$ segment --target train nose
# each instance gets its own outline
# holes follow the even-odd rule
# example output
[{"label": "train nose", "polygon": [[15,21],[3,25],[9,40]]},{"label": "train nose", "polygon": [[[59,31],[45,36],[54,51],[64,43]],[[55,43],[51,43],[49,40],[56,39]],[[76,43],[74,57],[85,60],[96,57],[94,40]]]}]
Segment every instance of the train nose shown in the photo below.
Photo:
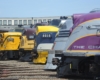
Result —
[{"label": "train nose", "polygon": [[54,65],[58,65],[60,62],[61,61],[57,58],[53,58],[52,61],[53,66]]}]

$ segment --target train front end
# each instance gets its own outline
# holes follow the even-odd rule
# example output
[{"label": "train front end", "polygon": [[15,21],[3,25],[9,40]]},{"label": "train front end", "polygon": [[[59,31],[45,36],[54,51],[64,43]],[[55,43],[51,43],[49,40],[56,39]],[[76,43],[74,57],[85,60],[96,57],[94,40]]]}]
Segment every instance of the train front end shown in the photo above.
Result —
[{"label": "train front end", "polygon": [[[45,68],[44,68],[45,70],[56,70],[57,69],[57,65],[56,65],[57,64],[55,60],[52,61],[53,58],[58,58],[58,59],[61,59],[60,55],[59,57],[55,57],[55,53],[62,52],[64,49],[66,45],[65,44],[66,44],[66,42],[69,36],[70,36],[70,28],[73,26],[73,21],[71,17],[66,19],[66,20],[64,20],[64,22],[62,22],[62,24],[59,25],[60,30],[59,30],[56,38],[53,45],[52,50],[49,50],[48,59],[47,59],[47,62],[45,66]],[[52,63],[54,63],[52,64]],[[62,20],[63,21],[63,20]],[[54,64],[54,65],[53,65]]]},{"label": "train front end", "polygon": [[20,58],[19,60],[22,61],[28,62],[32,61],[32,56],[31,51],[33,50],[35,41],[35,28],[26,28],[23,34],[22,34],[20,46],[19,48]]},{"label": "train front end", "polygon": [[47,60],[48,54],[48,49],[49,51],[52,47],[57,33],[59,29],[60,28],[58,28],[54,26],[38,26],[37,28],[35,42],[35,49],[33,50],[33,54],[37,54],[34,56],[33,63],[40,63],[45,64]]},{"label": "train front end", "polygon": [[5,33],[0,33],[0,53],[1,55],[0,56],[1,60],[14,59],[18,59],[19,58],[19,54],[18,53],[20,41],[21,33],[19,32],[3,32]]},{"label": "train front end", "polygon": [[[57,73],[58,77],[71,76],[76,76],[89,77],[93,77],[97,76],[96,77],[100,76],[100,47],[100,12],[96,13],[88,13],[78,18],[74,24],[71,35],[70,36],[67,41],[65,49],[63,50],[61,60],[59,62],[57,69]],[[58,56],[60,54],[58,53],[54,56]]]}]

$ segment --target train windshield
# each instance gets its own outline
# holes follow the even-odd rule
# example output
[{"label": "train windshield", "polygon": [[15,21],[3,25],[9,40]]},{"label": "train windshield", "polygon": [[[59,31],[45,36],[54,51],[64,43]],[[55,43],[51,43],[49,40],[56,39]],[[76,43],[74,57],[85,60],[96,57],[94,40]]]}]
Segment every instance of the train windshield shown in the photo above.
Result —
[{"label": "train windshield", "polygon": [[67,19],[65,22],[60,25],[59,24],[59,28],[64,29],[70,30],[70,29],[73,25],[73,20],[71,19]]},{"label": "train windshield", "polygon": [[58,26],[59,26],[59,25],[61,21],[60,19],[53,19],[50,23],[49,25]]}]

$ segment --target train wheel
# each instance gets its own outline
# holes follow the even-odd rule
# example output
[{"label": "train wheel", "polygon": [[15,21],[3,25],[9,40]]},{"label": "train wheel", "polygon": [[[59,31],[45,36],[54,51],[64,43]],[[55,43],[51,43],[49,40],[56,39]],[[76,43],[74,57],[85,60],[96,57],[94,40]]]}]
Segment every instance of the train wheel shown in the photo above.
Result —
[{"label": "train wheel", "polygon": [[90,67],[90,72],[95,75],[99,74],[100,72],[100,67],[99,66],[95,64],[91,64]]},{"label": "train wheel", "polygon": [[60,70],[58,66],[57,68],[57,77],[59,78],[63,78],[64,76],[60,74]]},{"label": "train wheel", "polygon": [[9,60],[9,57],[7,52],[5,52],[2,57],[1,59],[4,60]]}]

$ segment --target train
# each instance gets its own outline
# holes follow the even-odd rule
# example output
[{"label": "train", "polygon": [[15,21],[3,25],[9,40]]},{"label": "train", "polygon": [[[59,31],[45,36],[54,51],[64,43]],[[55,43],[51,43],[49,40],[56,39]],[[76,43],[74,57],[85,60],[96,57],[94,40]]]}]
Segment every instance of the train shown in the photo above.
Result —
[{"label": "train", "polygon": [[0,46],[1,44],[0,51],[0,55],[1,53],[0,58],[0,60],[9,60],[14,59],[14,60],[16,59],[22,61],[32,61],[32,54],[30,52],[34,47],[35,29],[38,25],[46,25],[46,23],[37,23],[33,25],[32,24],[30,25],[23,25],[13,26],[15,27],[11,26],[8,28],[4,29],[0,29],[0,33],[1,37],[0,42],[1,40]]},{"label": "train", "polygon": [[11,32],[7,30],[5,33],[5,31],[0,33],[0,60],[4,60],[13,59],[13,58],[18,59],[19,58],[18,49],[20,42],[20,38],[22,34],[23,33],[17,32]]},{"label": "train", "polygon": [[[55,52],[60,51],[62,51],[64,48],[67,40],[70,34],[70,29],[73,25],[73,19],[72,18],[68,18],[66,19],[65,20],[65,21],[59,25],[60,29],[58,32],[58,34],[55,39],[54,43],[51,50],[48,51],[49,55],[48,53],[48,57],[47,62],[44,68],[46,70],[56,70],[57,66],[58,65],[52,65],[55,63],[53,60],[54,63],[52,64],[52,58],[54,58],[55,56]],[[56,57],[58,58],[60,59],[60,57]]]},{"label": "train", "polygon": [[66,42],[66,45],[64,49],[61,53],[56,53],[55,56],[58,57],[60,56],[61,57],[60,61],[58,58],[52,58],[56,60],[57,64],[56,63],[57,67],[57,75],[58,77],[71,76],[79,76],[88,77],[99,78],[100,74],[99,75],[100,71],[100,60],[99,62],[100,56],[100,11],[96,12],[95,11],[93,12],[87,13],[77,18],[73,25],[70,36]]},{"label": "train", "polygon": [[[36,27],[40,29],[37,30],[38,35],[37,33],[36,38],[36,44],[37,42],[36,48],[33,53],[39,54],[38,55],[37,59],[35,56],[36,59],[33,59],[33,63],[38,63],[45,64],[47,62],[48,50],[52,49],[53,43],[56,37],[58,31],[61,25],[65,22],[67,17],[62,17],[59,19],[53,19],[53,20],[48,22],[48,26],[40,26]],[[37,38],[38,37],[39,36],[43,36],[39,34],[43,34],[41,33],[46,33],[47,34],[47,37],[45,38],[41,39],[41,41],[38,40],[39,38]],[[50,34],[51,36],[52,37],[48,37]],[[36,50],[37,48],[37,52]],[[43,40],[43,43],[42,41]],[[43,51],[40,51],[41,50]]]},{"label": "train", "polygon": [[[29,43],[33,43],[25,39],[30,37],[28,37],[29,35],[30,33],[28,32],[34,30],[30,27],[32,27],[32,25],[27,26],[29,25],[25,26],[26,25],[18,25],[18,26],[11,29],[6,30],[6,33],[4,29],[2,33],[1,31],[1,37],[2,35],[1,41],[2,39],[1,44],[1,49],[0,47],[1,51],[1,54],[3,55],[0,56],[2,61],[3,60],[5,59],[6,60],[13,59],[17,59],[18,60],[21,56],[20,52],[22,48],[28,49],[26,48],[30,49]],[[24,46],[20,45],[23,44],[22,40],[23,40],[22,38],[23,36],[26,41],[26,45]],[[31,34],[33,35],[32,32]],[[27,37],[25,37],[26,35]],[[5,49],[4,47],[5,45]],[[33,44],[32,45],[33,47]]]},{"label": "train", "polygon": [[38,26],[36,29],[36,34],[35,43],[35,47],[32,52],[33,56],[34,55],[33,59],[33,63],[36,63],[34,64],[39,63],[45,64],[47,60],[48,52],[48,51],[46,50],[51,49],[52,46],[55,39],[56,34],[58,31],[60,29],[55,26],[52,26],[48,25],[46,26]]},{"label": "train", "polygon": [[[20,53],[19,51],[20,55],[20,59],[18,60],[26,62],[32,62],[33,58],[33,54],[32,56],[31,52],[34,48],[35,44],[36,32],[36,28],[39,26],[44,26],[49,24],[45,23],[44,23],[40,22],[42,23],[37,23],[33,25],[31,25],[28,29],[26,26],[25,30],[24,28],[25,32],[22,36],[21,39],[21,41],[19,49]],[[30,29],[30,27],[31,27],[31,28]]]},{"label": "train", "polygon": [[[58,35],[55,40],[51,51],[50,49],[49,52],[47,63],[44,68],[46,70],[56,70],[57,69],[57,65],[56,64],[55,66],[56,62],[54,58],[53,60],[51,59],[55,57],[56,59],[55,54],[56,53],[60,51],[63,51],[65,47],[66,42],[69,36],[70,36],[71,30],[72,27],[76,19],[86,13],[79,13],[77,14],[73,14],[72,17],[67,18],[63,23],[59,25],[60,29],[58,33]],[[60,57],[56,57],[60,59],[62,58]],[[62,46],[62,48],[60,47],[58,46]]]},{"label": "train", "polygon": [[26,26],[22,26],[23,31],[22,29],[22,31],[23,33],[21,37],[21,41],[19,47],[19,52],[20,56],[19,60],[22,61],[29,61],[27,62],[32,61],[32,56],[31,51],[34,47],[34,42],[36,30],[35,29],[32,25],[32,27],[30,26],[31,27],[28,26],[24,27]]}]

